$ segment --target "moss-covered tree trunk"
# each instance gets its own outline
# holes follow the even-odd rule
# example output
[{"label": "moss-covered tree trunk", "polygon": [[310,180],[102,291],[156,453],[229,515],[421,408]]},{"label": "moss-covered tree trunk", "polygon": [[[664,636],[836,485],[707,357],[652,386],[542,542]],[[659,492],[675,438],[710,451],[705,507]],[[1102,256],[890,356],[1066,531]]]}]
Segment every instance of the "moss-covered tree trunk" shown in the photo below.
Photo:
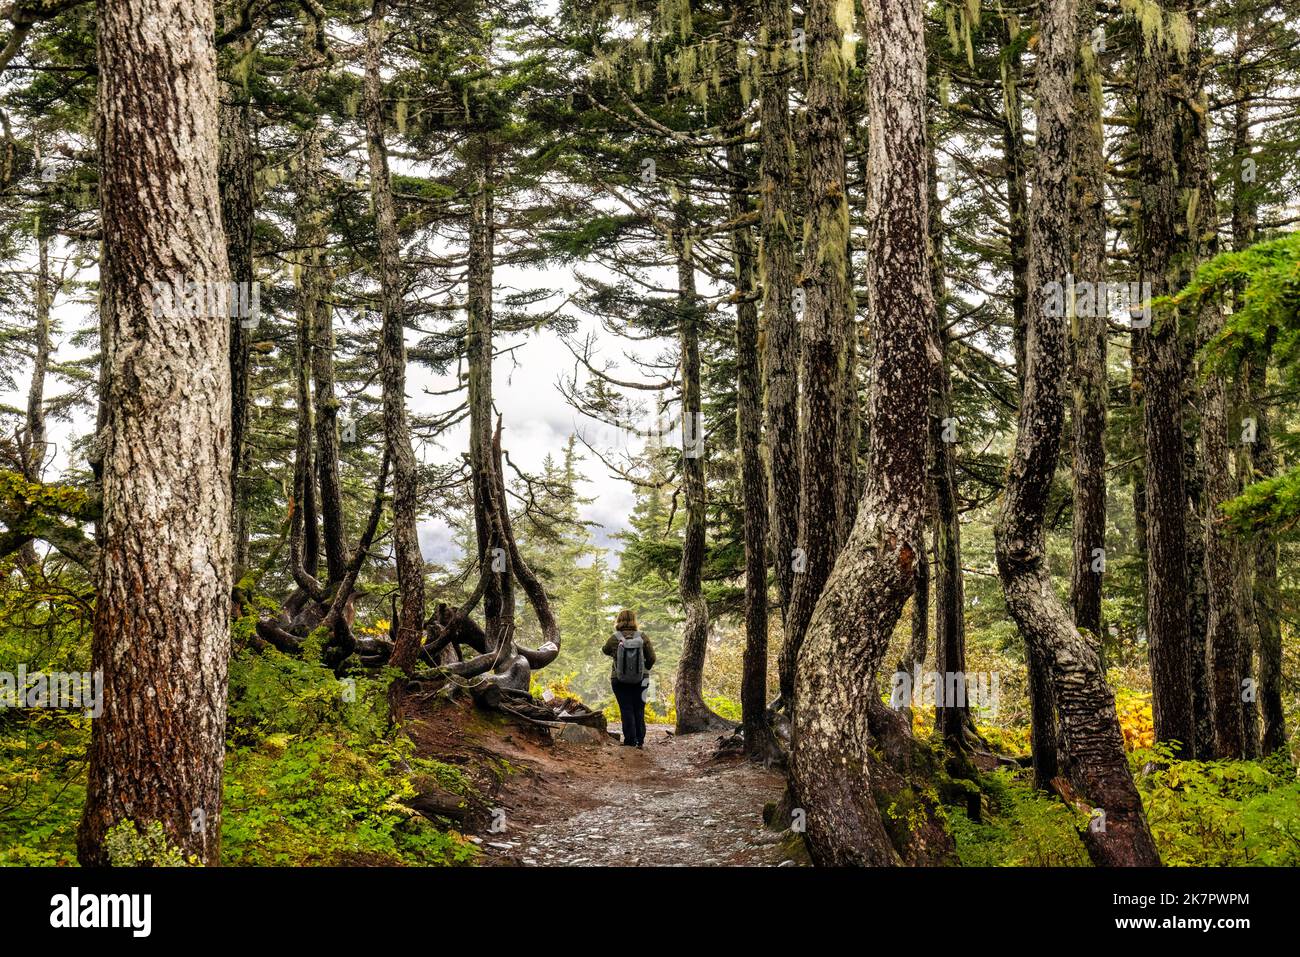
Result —
[{"label": "moss-covered tree trunk", "polygon": [[[867,274],[870,316],[889,317],[874,328],[866,482],[852,532],[818,600],[797,659],[792,778],[794,797],[806,810],[806,841],[818,864],[885,865],[899,863],[873,795],[871,775],[873,679],[907,599],[912,594],[924,533],[928,498],[925,423],[936,354],[933,344],[933,298],[927,242],[925,63],[922,5],[918,0],[878,0],[866,6],[870,74],[869,187],[877,213],[870,231]],[[809,177],[823,210],[813,215],[808,262],[824,269],[821,306],[834,316],[851,307],[842,256],[844,226],[831,217],[843,192],[842,140],[814,142],[839,128],[819,111],[842,96],[846,66],[839,41],[853,22],[836,22],[830,2],[813,0],[806,20],[811,46]]]},{"label": "moss-covered tree trunk", "polygon": [[[767,476],[762,456],[762,379],[755,280],[756,253],[752,227],[744,225],[732,229],[731,240],[735,282],[736,416],[741,468],[745,578],[744,615],[746,637],[742,668],[741,697],[742,723],[746,752],[753,758],[768,758],[775,754],[767,717],[768,619],[767,541],[768,535],[768,497]],[[743,146],[738,142],[727,146],[729,185],[729,212],[733,223],[750,212],[749,193],[750,180]]]},{"label": "moss-covered tree trunk", "polygon": [[[934,341],[938,354],[929,403],[929,456],[933,519],[935,669],[942,674],[966,673],[963,569],[961,559],[961,532],[956,473],[956,451],[959,432],[953,417],[949,360],[952,348],[946,328],[946,282],[944,270],[944,231],[938,193],[938,169],[933,138],[929,145],[929,222],[931,281],[935,304]],[[943,699],[936,700],[936,727],[950,750],[965,750],[966,732],[971,722],[968,702]]]},{"label": "moss-covered tree trunk", "polygon": [[788,104],[788,72],[792,66],[790,5],[779,0],[761,0],[760,50],[764,58],[760,95],[760,193],[761,213],[760,274],[762,289],[761,339],[765,440],[768,459],[773,569],[782,621],[788,614],[793,587],[800,493],[798,391],[799,330],[792,296],[796,271],[795,248],[796,215],[792,203],[794,150]]},{"label": "moss-covered tree trunk", "polygon": [[365,72],[363,95],[372,198],[378,241],[382,320],[379,354],[386,453],[392,468],[393,500],[393,537],[398,589],[398,608],[394,646],[389,664],[409,674],[415,664],[423,640],[424,572],[418,537],[419,496],[418,475],[405,403],[406,361],[403,312],[403,280],[396,212],[392,191],[382,109],[381,55],[386,31],[386,0],[375,0],[366,33]]},{"label": "moss-covered tree trunk", "polygon": [[1008,610],[1035,656],[1049,666],[1070,775],[1077,789],[1105,818],[1083,834],[1091,858],[1099,865],[1158,864],[1158,857],[1128,765],[1112,698],[1097,651],[1077,630],[1055,592],[1046,558],[1045,518],[1049,494],[1058,458],[1065,409],[1061,384],[1066,377],[1066,330],[1062,317],[1048,314],[1051,283],[1063,284],[1070,269],[1069,245],[1072,228],[1069,212],[1070,134],[1077,20],[1074,0],[1048,0],[1041,12],[1036,86],[1037,142],[1035,188],[1031,198],[1025,378],[1013,458],[995,532],[997,562]]},{"label": "moss-covered tree trunk", "polygon": [[685,519],[677,587],[685,615],[682,644],[675,681],[676,732],[680,734],[694,733],[722,727],[724,723],[703,701],[703,675],[709,629],[709,610],[701,585],[706,546],[706,494],[700,344],[701,317],[695,278],[695,266],[681,206],[676,212],[672,243],[677,263],[679,352],[681,392],[681,490]]},{"label": "moss-covered tree trunk", "polygon": [[[1106,527],[1106,458],[1104,442],[1107,414],[1107,340],[1109,316],[1094,294],[1089,310],[1072,312],[1073,364],[1073,495],[1071,602],[1075,626],[1102,640],[1102,598],[1105,567]],[[1071,199],[1075,220],[1073,270],[1075,283],[1089,283],[1095,291],[1105,282],[1106,250],[1105,169],[1101,76],[1091,37],[1097,19],[1093,0],[1079,0],[1079,52],[1074,81],[1073,169]]]},{"label": "moss-covered tree trunk", "polygon": [[[794,668],[809,621],[841,546],[840,523],[844,510],[838,498],[846,491],[842,471],[844,459],[847,343],[852,333],[854,307],[850,266],[847,254],[849,227],[845,159],[845,88],[848,68],[841,54],[841,38],[852,23],[837,24],[833,5],[820,3],[809,6],[805,20],[810,75],[806,97],[805,154],[807,197],[802,284],[805,306],[801,327],[799,366],[800,396],[800,500],[792,598],[786,621],[780,668],[782,698],[790,702],[795,681]],[[851,21],[851,8],[841,15]]]},{"label": "moss-covered tree trunk", "polygon": [[[252,142],[250,99],[244,81],[233,76],[233,65],[249,54],[252,42],[246,38],[236,42],[227,54],[228,61],[223,71],[219,112],[219,180],[222,217],[232,282],[250,290],[255,279],[253,242],[255,200],[254,177],[254,147]],[[231,316],[230,360],[232,387],[231,432],[232,532],[234,540],[236,577],[248,564],[249,521],[246,484],[242,477],[248,458],[247,436],[250,418],[250,346],[261,319],[255,315]],[[226,8],[222,25],[228,29],[234,22],[233,11]]]},{"label": "moss-covered tree trunk", "polygon": [[[1190,584],[1187,563],[1187,495],[1184,470],[1183,394],[1186,352],[1177,321],[1152,322],[1134,337],[1141,354],[1141,389],[1144,452],[1147,626],[1156,738],[1190,749],[1196,745],[1192,701],[1192,648],[1188,598]],[[1163,25],[1156,36],[1144,36],[1136,54],[1137,127],[1139,134],[1137,245],[1140,276],[1155,298],[1175,290],[1186,264],[1188,181],[1185,156],[1193,131],[1186,82],[1186,50],[1177,50],[1174,35]],[[1165,9],[1166,14],[1187,15],[1187,3],[1182,0]]]}]

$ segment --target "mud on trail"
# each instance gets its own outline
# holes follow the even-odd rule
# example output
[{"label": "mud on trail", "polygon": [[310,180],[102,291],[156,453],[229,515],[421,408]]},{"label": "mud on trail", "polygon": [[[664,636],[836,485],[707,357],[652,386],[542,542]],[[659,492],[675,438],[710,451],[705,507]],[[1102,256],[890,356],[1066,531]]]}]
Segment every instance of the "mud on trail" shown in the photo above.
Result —
[{"label": "mud on trail", "polygon": [[554,740],[534,728],[482,719],[449,726],[444,713],[419,719],[407,727],[422,752],[447,761],[450,751],[477,765],[485,759],[505,770],[496,783],[491,819],[497,822],[467,833],[482,850],[482,866],[793,866],[807,863],[800,844],[764,826],[763,805],[778,800],[784,788],[784,776],[738,756],[714,758],[718,735],[706,733],[676,738],[665,726],[650,726],[644,749],[621,747],[613,737],[600,743]]}]

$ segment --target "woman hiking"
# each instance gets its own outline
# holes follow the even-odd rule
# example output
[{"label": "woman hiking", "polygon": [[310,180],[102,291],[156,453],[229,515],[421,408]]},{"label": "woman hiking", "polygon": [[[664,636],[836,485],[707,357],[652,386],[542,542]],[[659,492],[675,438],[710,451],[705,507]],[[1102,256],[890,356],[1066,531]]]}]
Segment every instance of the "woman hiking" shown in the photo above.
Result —
[{"label": "woman hiking", "polygon": [[643,748],[646,733],[645,716],[645,696],[649,681],[649,672],[655,662],[655,654],[649,639],[639,631],[635,610],[623,609],[617,616],[614,632],[602,649],[604,654],[613,658],[611,677],[613,691],[619,706],[622,723],[622,745]]}]

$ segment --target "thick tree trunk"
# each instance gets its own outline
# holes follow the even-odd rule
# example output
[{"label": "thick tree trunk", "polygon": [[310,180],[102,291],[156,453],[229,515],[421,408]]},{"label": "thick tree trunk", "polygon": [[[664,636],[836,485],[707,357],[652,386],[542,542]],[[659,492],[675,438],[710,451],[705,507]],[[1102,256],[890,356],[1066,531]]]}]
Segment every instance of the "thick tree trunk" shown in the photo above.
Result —
[{"label": "thick tree trunk", "polygon": [[706,544],[706,494],[699,330],[701,320],[695,282],[695,270],[683,216],[678,210],[673,246],[677,259],[682,438],[681,487],[685,517],[679,573],[679,595],[685,614],[682,648],[675,681],[676,730],[678,734],[695,733],[724,726],[722,720],[708,708],[703,698],[703,675],[709,629],[709,610],[701,587]]},{"label": "thick tree trunk", "polygon": [[760,277],[763,291],[761,343],[763,364],[764,414],[770,480],[771,534],[774,575],[782,620],[787,618],[793,587],[800,493],[798,398],[797,377],[799,349],[799,329],[792,296],[795,276],[795,212],[791,205],[793,146],[788,105],[788,71],[791,66],[791,9],[783,0],[761,0],[762,38],[759,46],[765,57],[760,99],[761,195]]},{"label": "thick tree trunk", "polygon": [[[1075,626],[1102,640],[1102,587],[1105,569],[1106,523],[1106,459],[1104,441],[1107,412],[1107,314],[1093,295],[1093,308],[1072,316],[1073,356],[1073,561],[1071,577],[1071,603]],[[1096,20],[1094,0],[1079,0],[1079,53],[1074,84],[1073,166],[1075,171],[1071,195],[1076,225],[1073,264],[1075,282],[1092,284],[1094,292],[1105,282],[1106,251],[1105,166],[1100,74],[1090,39]]]},{"label": "thick tree trunk", "polygon": [[184,306],[186,282],[215,291],[220,313],[229,308],[227,264],[219,201],[217,95],[212,4],[201,0],[106,0],[98,5],[97,43],[100,186],[104,243],[100,273],[106,419],[101,437],[103,488],[102,545],[92,647],[93,667],[103,672],[103,714],[92,723],[86,802],[78,834],[78,858],[85,866],[109,864],[105,838],[115,825],[161,826],[168,844],[209,865],[219,862],[232,558],[230,519],[230,338],[227,314],[195,317]]},{"label": "thick tree trunk", "polygon": [[782,700],[791,702],[795,679],[794,669],[804,635],[841,544],[839,523],[844,511],[837,498],[847,488],[834,463],[844,463],[846,380],[847,341],[853,333],[853,289],[847,253],[849,226],[844,148],[846,67],[840,55],[841,34],[850,26],[836,24],[833,7],[819,3],[809,7],[805,23],[810,71],[806,102],[807,213],[802,288],[806,304],[800,343],[800,499],[794,584],[779,668]]},{"label": "thick tree trunk", "polygon": [[395,206],[391,186],[382,112],[381,56],[386,29],[386,0],[375,0],[366,32],[364,106],[372,198],[378,239],[382,313],[382,324],[379,363],[381,372],[386,453],[393,469],[393,536],[398,588],[398,608],[395,639],[390,665],[410,674],[418,657],[423,638],[424,568],[418,540],[419,495],[417,470],[405,403],[406,361],[403,314],[403,277]]},{"label": "thick tree trunk", "polygon": [[[1179,323],[1170,318],[1141,331],[1136,338],[1141,354],[1141,393],[1143,404],[1148,647],[1152,679],[1154,725],[1157,738],[1190,749],[1195,745],[1195,725],[1190,690],[1192,677],[1189,617],[1182,391],[1186,374],[1184,345],[1178,331]],[[1180,54],[1163,42],[1138,43],[1136,66],[1139,142],[1139,178],[1138,257],[1140,274],[1155,298],[1180,288],[1180,277],[1187,264],[1185,225],[1189,186],[1185,166],[1193,128]],[[1180,0],[1168,12],[1186,12],[1188,5]]]},{"label": "thick tree trunk", "polygon": [[[924,20],[919,0],[876,0],[865,9],[870,60],[868,165],[872,200],[877,209],[868,246],[869,315],[890,318],[874,330],[866,484],[852,533],[820,596],[797,658],[792,787],[807,812],[806,841],[816,863],[885,865],[899,862],[872,794],[869,765],[874,738],[867,719],[874,696],[873,679],[907,599],[913,592],[917,560],[922,553],[927,503],[926,432],[923,428],[935,364],[933,298],[927,240]],[[809,175],[824,210],[813,214],[823,228],[810,230],[809,262],[837,264],[840,275],[823,273],[823,290],[809,304],[837,316],[850,306],[843,276],[843,234],[833,215],[835,197],[843,197],[842,143],[836,122],[821,112],[838,101],[847,68],[840,52],[841,34],[852,27],[851,19],[837,23],[829,1],[812,0],[806,22],[811,50]]]},{"label": "thick tree trunk", "polygon": [[[742,723],[746,753],[754,758],[767,759],[776,752],[767,719],[768,618],[767,546],[768,528],[767,478],[762,456],[762,378],[759,351],[758,308],[755,298],[755,250],[752,229],[747,225],[733,229],[731,234],[736,304],[736,349],[737,431],[741,464],[745,569],[744,617],[746,638],[742,669],[741,696]],[[729,145],[727,155],[730,184],[730,215],[733,222],[749,212],[749,178],[742,144]]]},{"label": "thick tree trunk", "polygon": [[1083,835],[1090,857],[1099,865],[1158,864],[1158,856],[1126,760],[1121,732],[1096,649],[1075,629],[1063,604],[1057,599],[1046,559],[1045,522],[1047,502],[1057,462],[1064,415],[1062,383],[1066,378],[1066,343],[1064,323],[1046,312],[1050,282],[1064,283],[1070,267],[1069,171],[1073,65],[1075,59],[1076,13],[1074,0],[1048,0],[1043,7],[1039,34],[1036,96],[1037,130],[1036,181],[1031,202],[1025,381],[1013,458],[995,534],[997,560],[1008,609],[1028,644],[1049,665],[1070,775],[1082,797],[1105,815]]}]

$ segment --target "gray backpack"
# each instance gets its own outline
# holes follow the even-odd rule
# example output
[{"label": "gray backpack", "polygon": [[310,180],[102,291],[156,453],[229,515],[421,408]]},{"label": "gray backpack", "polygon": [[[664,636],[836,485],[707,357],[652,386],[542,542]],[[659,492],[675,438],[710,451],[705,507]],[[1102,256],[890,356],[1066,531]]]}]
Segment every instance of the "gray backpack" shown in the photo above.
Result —
[{"label": "gray backpack", "polygon": [[614,656],[614,680],[627,684],[640,684],[646,676],[644,645],[644,639],[642,633],[638,631],[629,637],[620,633],[620,640]]}]

